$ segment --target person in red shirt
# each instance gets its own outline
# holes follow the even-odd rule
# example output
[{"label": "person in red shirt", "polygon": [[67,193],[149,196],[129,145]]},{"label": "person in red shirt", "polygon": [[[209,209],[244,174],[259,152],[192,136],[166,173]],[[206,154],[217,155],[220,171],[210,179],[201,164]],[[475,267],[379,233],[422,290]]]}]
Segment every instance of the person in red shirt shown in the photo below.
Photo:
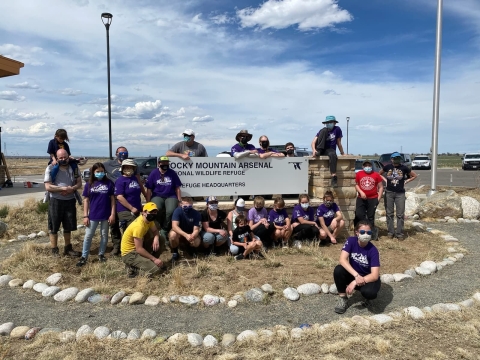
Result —
[{"label": "person in red shirt", "polygon": [[362,163],[363,169],[356,174],[356,188],[358,195],[356,202],[356,206],[354,223],[355,227],[361,220],[367,220],[371,223],[372,231],[372,239],[378,239],[378,228],[374,227],[376,209],[384,191],[383,178],[377,173],[373,171],[372,164],[368,159]]}]

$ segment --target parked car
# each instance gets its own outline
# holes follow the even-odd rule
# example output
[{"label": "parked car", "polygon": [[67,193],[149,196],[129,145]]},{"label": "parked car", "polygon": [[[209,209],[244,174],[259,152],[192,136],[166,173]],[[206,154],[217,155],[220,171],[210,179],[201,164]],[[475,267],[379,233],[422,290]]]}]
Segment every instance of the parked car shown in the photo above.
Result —
[{"label": "parked car", "polygon": [[135,158],[133,159],[137,165],[137,171],[141,178],[145,180],[147,179],[149,175],[153,170],[157,168],[157,158],[155,157],[146,157],[144,158]]},{"label": "parked car", "polygon": [[381,163],[377,160],[371,159],[357,159],[355,163],[355,173],[356,173],[363,169],[363,162],[366,160],[370,161],[372,164],[373,171],[378,173],[382,168],[383,168]]},{"label": "parked car", "polygon": [[415,156],[412,162],[412,169],[425,169],[430,170],[431,168],[431,159],[426,155],[418,155],[416,156]]},{"label": "parked car", "polygon": [[480,169],[480,153],[466,153],[462,159],[462,169],[465,170],[474,169],[472,170]]},{"label": "parked car", "polygon": [[[380,156],[379,161],[382,165],[383,166],[384,166],[391,163],[391,154],[393,153],[385,153]],[[402,158],[401,164],[402,164],[410,168],[412,167],[412,163],[411,158],[409,154],[400,153],[400,154]]]},{"label": "parked car", "polygon": [[90,169],[86,169],[82,171],[82,176],[81,174],[82,179],[86,182],[89,180],[90,176]]}]

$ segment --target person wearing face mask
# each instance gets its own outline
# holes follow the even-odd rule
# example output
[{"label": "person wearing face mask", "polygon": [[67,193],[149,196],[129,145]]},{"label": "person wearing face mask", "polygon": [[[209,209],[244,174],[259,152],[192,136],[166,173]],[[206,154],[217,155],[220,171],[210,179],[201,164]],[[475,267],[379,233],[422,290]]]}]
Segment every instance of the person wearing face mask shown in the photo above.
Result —
[{"label": "person wearing face mask", "polygon": [[376,209],[381,198],[382,198],[384,189],[382,177],[377,173],[373,171],[372,164],[370,160],[365,160],[362,165],[364,169],[356,173],[356,185],[357,195],[354,223],[355,227],[360,220],[368,220],[372,227],[373,234],[372,239],[377,241],[378,237],[378,228],[375,227],[375,217]]},{"label": "person wearing face mask", "polygon": [[[391,156],[392,163],[384,166],[379,173],[381,175],[386,173],[387,183],[385,198],[385,204],[387,223],[388,237],[392,238],[396,237],[399,241],[404,239],[403,229],[404,225],[405,201],[405,190],[404,185],[414,180],[417,176],[417,174],[406,166],[401,164],[402,158],[398,152],[394,152]],[[396,231],[394,225],[394,215],[396,213],[397,222]]]},{"label": "person wearing face mask", "polygon": [[142,207],[141,202],[141,188],[135,173],[138,165],[131,159],[124,159],[120,169],[122,176],[117,179],[115,183],[115,190],[117,214],[120,224],[120,226],[123,231],[140,215]]},{"label": "person wearing face mask", "polygon": [[366,220],[360,220],[355,227],[355,236],[348,238],[343,247],[340,256],[339,264],[335,267],[333,275],[335,284],[337,288],[339,297],[335,310],[336,313],[343,314],[348,307],[348,299],[347,295],[351,295],[354,290],[359,290],[364,299],[363,305],[367,307],[370,303],[370,301],[376,299],[381,286],[380,275],[380,262],[378,249],[371,243],[372,233],[370,223]]},{"label": "person wearing face mask", "polygon": [[322,239],[329,238],[332,244],[336,244],[337,242],[336,238],[341,231],[344,227],[345,223],[343,219],[343,215],[339,207],[334,201],[334,197],[332,191],[326,191],[323,198],[323,203],[317,209],[316,215],[317,217],[317,221],[321,228],[320,231],[320,238]]},{"label": "person wearing face mask", "polygon": [[147,193],[146,200],[154,202],[157,206],[159,210],[157,220],[161,226],[161,233],[166,239],[171,228],[172,215],[181,200],[181,188],[182,184],[176,172],[169,167],[169,158],[165,156],[160,156],[158,159],[158,169],[153,170],[148,177],[145,185],[147,189]]},{"label": "person wearing face mask", "polygon": [[291,142],[287,142],[285,146],[286,157],[296,157],[295,152],[295,147],[293,143]]},{"label": "person wearing face mask", "polygon": [[172,148],[167,151],[166,156],[169,157],[178,157],[184,160],[188,160],[192,157],[208,157],[207,151],[203,145],[195,141],[195,132],[191,129],[187,129],[182,133],[183,141],[177,143],[172,146]]},{"label": "person wearing face mask", "polygon": [[270,143],[268,138],[266,135],[262,135],[259,139],[259,142],[260,148],[257,148],[258,153],[260,158],[265,159],[263,158],[274,157],[282,157],[286,156],[282,153],[276,150],[269,147]]},{"label": "person wearing face mask", "polygon": [[[121,169],[122,162],[130,157],[127,148],[123,146],[121,146],[116,149],[116,158],[103,163],[106,173],[107,177],[115,184],[117,180],[123,176]],[[111,255],[117,256],[120,255],[120,243],[122,236],[120,231],[118,214],[116,215],[115,222],[110,225],[110,233],[113,245],[113,249]],[[134,174],[140,187],[141,192],[146,198],[146,191],[140,178],[140,176],[135,170]]]},{"label": "person wearing face mask", "polygon": [[64,255],[79,257],[81,254],[73,249],[71,243],[71,232],[77,230],[76,203],[75,192],[82,187],[82,181],[80,176],[74,172],[72,168],[69,164],[69,157],[66,150],[61,149],[56,152],[56,157],[58,161],[58,166],[56,174],[52,174],[53,168],[52,164],[47,166],[44,179],[45,189],[48,193],[49,200],[48,213],[48,226],[52,255],[59,256],[58,241],[58,231],[62,225],[64,238],[65,243]]},{"label": "person wearing face mask", "polygon": [[205,251],[205,255],[216,254],[216,248],[224,244],[228,238],[228,233],[225,227],[225,221],[227,214],[222,210],[218,209],[218,201],[216,196],[209,196],[207,199],[207,208],[201,212],[202,230],[200,234]]},{"label": "person wearing face mask", "polygon": [[113,182],[106,177],[106,172],[102,163],[94,163],[90,171],[90,177],[84,188],[83,193],[84,201],[83,199],[84,210],[83,223],[86,229],[83,246],[82,256],[76,266],[79,267],[86,265],[93,237],[98,226],[100,226],[100,244],[98,252],[98,258],[100,262],[106,262],[105,252],[108,241],[108,235],[109,225],[115,221],[115,207],[114,186]]},{"label": "person wearing face mask", "polygon": [[301,242],[316,239],[320,239],[320,228],[315,219],[315,211],[313,207],[311,207],[309,202],[310,200],[308,194],[300,194],[298,204],[294,207],[292,215],[292,237],[297,241],[293,244],[297,247],[301,247]]},{"label": "person wearing face mask", "polygon": [[172,229],[169,234],[169,240],[172,253],[171,261],[173,263],[179,260],[179,256],[178,249],[180,245],[185,246],[186,251],[191,255],[194,255],[201,244],[200,231],[202,227],[202,223],[201,214],[193,208],[193,199],[190,197],[182,197],[180,207],[176,208],[172,216]]},{"label": "person wearing face mask", "polygon": [[341,141],[342,137],[343,137],[341,129],[336,125],[338,122],[334,116],[330,115],[321,123],[325,124],[325,128],[321,129],[314,138],[311,144],[312,152],[313,150],[314,157],[325,155],[329,157],[329,162],[331,177],[331,186],[336,188],[338,182],[336,173],[337,161],[336,149],[338,145],[341,155],[345,155]]},{"label": "person wearing face mask", "polygon": [[284,248],[288,248],[288,242],[290,238],[291,234],[291,224],[290,219],[285,209],[285,202],[282,197],[277,197],[274,201],[273,209],[269,213],[268,217],[268,221],[275,227],[274,238],[275,243],[279,246],[281,246]]},{"label": "person wearing face mask", "polygon": [[165,267],[163,261],[159,258],[165,247],[164,241],[159,234],[154,221],[158,211],[157,206],[151,202],[147,202],[143,207],[141,215],[136,218],[127,228],[122,236],[121,247],[121,252],[122,260],[129,269],[129,277],[134,277],[138,275],[138,270],[144,271],[148,277],[157,274]]},{"label": "person wearing face mask", "polygon": [[260,238],[261,241],[266,248],[272,247],[273,243],[273,239],[272,237],[275,231],[275,226],[271,223],[268,222],[268,213],[264,206],[265,206],[265,199],[261,196],[256,196],[254,199],[254,207],[249,210],[247,216],[248,224],[255,235]]},{"label": "person wearing face mask", "polygon": [[245,202],[243,198],[237,198],[234,203],[234,209],[229,212],[227,216],[227,227],[230,240],[236,227],[236,223],[235,220],[238,215],[246,215],[245,204]]},{"label": "person wearing face mask", "polygon": [[253,135],[248,132],[248,130],[241,130],[236,136],[236,140],[238,143],[234,145],[231,149],[231,156],[235,158],[235,159],[239,159],[247,156],[252,155],[258,154],[258,150],[256,149],[254,145],[248,143],[252,138]]}]

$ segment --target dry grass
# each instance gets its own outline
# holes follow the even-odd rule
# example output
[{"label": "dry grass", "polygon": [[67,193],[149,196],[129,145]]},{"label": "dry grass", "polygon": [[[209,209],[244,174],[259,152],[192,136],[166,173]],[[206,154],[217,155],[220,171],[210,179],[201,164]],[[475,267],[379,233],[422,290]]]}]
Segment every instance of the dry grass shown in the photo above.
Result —
[{"label": "dry grass", "polygon": [[477,359],[480,352],[480,307],[450,313],[428,315],[424,320],[416,321],[406,318],[402,318],[384,326],[372,325],[368,328],[363,327],[346,320],[347,328],[336,323],[323,330],[317,323],[306,331],[301,339],[290,339],[279,332],[289,329],[278,325],[271,330],[276,334],[270,338],[260,337],[254,341],[239,342],[228,348],[218,347],[214,348],[192,347],[184,340],[175,346],[162,340],[146,341],[123,341],[107,340],[99,341],[91,337],[69,344],[61,344],[56,335],[48,334],[29,342],[22,340],[13,340],[2,337],[0,341],[0,359],[82,359],[97,358],[98,354],[102,354],[102,359],[210,359],[223,360],[312,359]]}]

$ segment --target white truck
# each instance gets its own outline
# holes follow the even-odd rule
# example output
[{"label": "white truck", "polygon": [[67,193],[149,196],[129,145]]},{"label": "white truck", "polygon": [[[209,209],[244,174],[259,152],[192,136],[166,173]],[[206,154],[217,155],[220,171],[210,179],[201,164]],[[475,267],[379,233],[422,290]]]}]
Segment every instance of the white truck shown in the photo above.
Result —
[{"label": "white truck", "polygon": [[471,170],[469,169],[475,170],[480,169],[480,153],[466,153],[462,159],[462,169],[465,170]]}]

